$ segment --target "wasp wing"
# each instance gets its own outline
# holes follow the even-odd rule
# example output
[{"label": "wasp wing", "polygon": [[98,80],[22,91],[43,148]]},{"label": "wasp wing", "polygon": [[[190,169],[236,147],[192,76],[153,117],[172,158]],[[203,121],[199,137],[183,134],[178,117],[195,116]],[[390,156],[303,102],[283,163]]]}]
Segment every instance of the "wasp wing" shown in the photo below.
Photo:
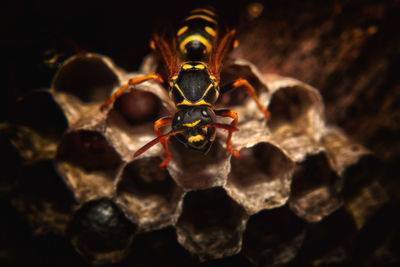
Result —
[{"label": "wasp wing", "polygon": [[168,73],[168,80],[178,72],[179,68],[179,60],[178,55],[176,49],[176,45],[175,41],[172,37],[171,40],[167,40],[162,36],[158,34],[154,34],[152,39],[150,43],[150,45],[154,52],[160,56]]},{"label": "wasp wing", "polygon": [[226,54],[233,48],[235,41],[235,36],[236,30],[234,29],[230,29],[232,30],[226,30],[225,33],[220,33],[220,31],[218,31],[215,41],[215,43],[211,52],[209,59],[209,67],[211,74],[215,76],[218,81],[220,80],[220,74],[223,60],[224,60]]}]

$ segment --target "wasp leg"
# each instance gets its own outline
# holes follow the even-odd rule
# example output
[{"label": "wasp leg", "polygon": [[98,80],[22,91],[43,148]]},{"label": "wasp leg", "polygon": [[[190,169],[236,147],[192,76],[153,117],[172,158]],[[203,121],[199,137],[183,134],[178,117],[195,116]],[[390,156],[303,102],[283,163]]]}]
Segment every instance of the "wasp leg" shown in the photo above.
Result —
[{"label": "wasp leg", "polygon": [[[232,118],[233,120],[230,125],[230,126],[235,127],[237,126],[238,120],[238,116],[236,112],[228,109],[223,109],[221,110],[216,110],[214,111],[217,116],[228,117]],[[231,140],[233,131],[229,130],[228,135],[226,140],[226,144],[227,148],[230,152],[235,158],[240,158],[240,154],[231,144]]]},{"label": "wasp leg", "polygon": [[162,77],[158,74],[148,74],[150,75],[146,75],[130,79],[125,85],[121,87],[114,93],[101,105],[100,110],[103,111],[121,95],[123,94],[125,90],[129,88],[129,87],[143,82],[151,79],[156,81],[160,83],[164,83]]},{"label": "wasp leg", "polygon": [[[158,137],[163,135],[163,134],[160,130],[160,128],[170,123],[171,123],[172,119],[171,117],[165,117],[158,120],[154,123],[154,130],[157,136]],[[167,143],[167,139],[165,139],[160,141],[162,145],[166,155],[166,156],[165,160],[158,166],[162,169],[164,169],[166,165],[167,165],[171,158],[171,155],[168,148]]]},{"label": "wasp leg", "polygon": [[221,88],[221,93],[224,93],[232,89],[237,88],[243,86],[245,87],[247,95],[251,96],[254,100],[256,103],[258,107],[264,114],[268,120],[269,120],[271,116],[269,111],[264,107],[258,98],[256,94],[256,92],[254,88],[247,80],[242,78],[238,78],[237,80],[232,83],[226,85],[222,87]]}]

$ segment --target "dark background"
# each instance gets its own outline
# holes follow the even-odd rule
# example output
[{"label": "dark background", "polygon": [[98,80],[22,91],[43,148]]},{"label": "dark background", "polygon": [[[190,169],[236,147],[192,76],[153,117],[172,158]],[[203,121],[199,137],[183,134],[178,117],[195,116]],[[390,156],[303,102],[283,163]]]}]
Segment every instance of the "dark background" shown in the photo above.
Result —
[{"label": "dark background", "polygon": [[[12,115],[13,102],[20,96],[33,89],[49,87],[55,70],[42,63],[47,58],[46,51],[53,49],[58,53],[63,54],[62,60],[80,51],[99,53],[111,57],[117,65],[129,71],[137,70],[144,56],[150,52],[148,44],[152,32],[158,28],[175,30],[176,26],[187,13],[191,9],[201,3],[207,3],[207,1],[194,2],[190,1],[186,4],[175,1],[72,1],[6,1],[0,8],[0,27],[1,37],[0,49],[2,56],[2,63],[5,67],[3,72],[6,89],[4,100],[1,105],[2,113],[1,119]],[[238,7],[233,4],[228,4],[218,1],[214,6],[228,15],[232,18],[237,15]]]},{"label": "dark background", "polygon": [[[398,81],[395,68],[398,62],[398,17],[399,5],[398,1],[299,1],[285,0],[283,1],[262,1],[264,8],[262,16],[251,21],[246,14],[248,5],[255,1],[241,1],[230,3],[223,1],[191,1],[185,4],[175,1],[164,1],[155,3],[150,1],[41,1],[5,1],[0,8],[0,48],[3,68],[2,77],[4,87],[1,108],[1,120],[13,115],[13,104],[18,97],[33,89],[49,87],[56,68],[51,68],[43,63],[46,51],[51,50],[63,55],[62,60],[79,51],[100,53],[111,57],[117,65],[129,71],[137,70],[144,55],[150,52],[147,42],[152,32],[160,27],[174,29],[187,11],[201,3],[213,3],[224,19],[240,30],[238,34],[242,49],[240,55],[256,63],[263,71],[296,78],[312,85],[320,90],[327,105],[327,115],[330,122],[343,126],[358,135],[364,135],[365,126],[353,122],[355,117],[361,116],[363,121],[371,122],[371,117],[380,112],[390,112],[382,110],[385,97],[390,94],[398,99]],[[374,120],[374,124],[384,123]]]},{"label": "dark background", "polygon": [[[234,54],[242,56],[252,61],[264,71],[297,78],[319,89],[325,101],[328,122],[341,126],[351,138],[371,149],[377,161],[381,162],[379,181],[386,190],[390,202],[370,226],[371,243],[367,251],[373,251],[381,244],[377,236],[394,233],[386,229],[397,229],[394,217],[398,211],[400,190],[398,178],[400,158],[400,91],[399,74],[396,69],[399,65],[399,13],[400,1],[322,1],[272,0],[262,1],[264,9],[260,18],[252,19],[247,14],[247,7],[253,1],[216,1],[212,3],[227,21],[238,28],[240,47]],[[136,70],[144,56],[150,52],[148,41],[153,29],[174,27],[191,8],[205,1],[160,1],[37,1],[17,0],[3,2],[0,6],[0,42],[2,93],[0,106],[1,122],[12,118],[15,100],[21,96],[37,88],[48,88],[56,69],[44,64],[45,52],[51,49],[62,54],[64,60],[79,50],[103,54],[112,58],[117,65],[129,71]]]}]

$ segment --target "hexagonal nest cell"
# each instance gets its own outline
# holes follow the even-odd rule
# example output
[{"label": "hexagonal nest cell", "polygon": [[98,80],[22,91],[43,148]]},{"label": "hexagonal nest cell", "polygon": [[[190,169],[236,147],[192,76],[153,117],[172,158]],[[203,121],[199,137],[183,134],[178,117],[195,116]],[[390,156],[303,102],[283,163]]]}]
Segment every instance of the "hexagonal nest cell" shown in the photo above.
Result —
[{"label": "hexagonal nest cell", "polygon": [[123,207],[126,214],[133,221],[137,223],[140,231],[146,231],[155,230],[166,226],[175,224],[180,214],[184,192],[175,182],[168,173],[162,170],[158,167],[162,160],[157,157],[136,160],[128,164],[124,169],[117,186],[117,202]]},{"label": "hexagonal nest cell", "polygon": [[242,207],[228,196],[222,188],[214,187],[214,188],[205,190],[189,192],[185,197],[183,210],[176,225],[177,236],[179,243],[191,252],[197,255],[202,259],[212,259],[235,254],[239,252],[241,247],[243,231],[244,231],[248,216]]},{"label": "hexagonal nest cell", "polygon": [[[173,114],[176,110],[165,89],[155,82],[148,81],[128,89],[107,111],[101,112],[100,106],[112,92],[132,78],[146,73],[128,73],[117,67],[109,58],[96,54],[74,56],[65,62],[57,73],[50,90],[34,93],[22,99],[19,106],[22,113],[30,102],[41,103],[48,109],[45,113],[35,112],[29,114],[31,123],[25,123],[22,116],[8,126],[6,132],[12,145],[18,151],[25,169],[35,168],[35,162],[51,161],[52,176],[64,185],[64,192],[71,192],[68,208],[59,208],[59,198],[42,196],[43,200],[32,204],[37,208],[45,204],[49,213],[54,212],[61,221],[37,220],[42,213],[28,212],[32,227],[54,229],[67,233],[77,251],[93,264],[113,263],[123,260],[129,253],[142,248],[134,242],[136,235],[142,244],[144,237],[165,229],[173,229],[169,239],[176,238],[174,247],[188,251],[203,261],[233,256],[239,253],[256,265],[283,264],[294,258],[304,239],[304,222],[319,222],[342,205],[340,195],[343,183],[342,173],[368,151],[352,142],[338,129],[325,124],[322,98],[316,89],[295,79],[262,73],[252,64],[243,60],[232,61],[225,68],[222,78],[228,80],[238,76],[247,78],[254,86],[261,102],[271,113],[271,120],[267,121],[252,99],[238,91],[223,97],[218,105],[234,109],[239,115],[238,132],[233,133],[232,144],[241,154],[241,159],[234,158],[226,148],[227,132],[218,128],[216,139],[209,153],[204,155],[187,148],[173,138],[168,144],[172,158],[164,171],[157,167],[165,157],[161,145],[156,145],[135,159],[133,153],[154,138],[153,122],[163,116]],[[20,195],[14,202],[20,211],[28,209],[24,201],[30,197]],[[149,58],[141,70],[155,69],[155,61]]]}]

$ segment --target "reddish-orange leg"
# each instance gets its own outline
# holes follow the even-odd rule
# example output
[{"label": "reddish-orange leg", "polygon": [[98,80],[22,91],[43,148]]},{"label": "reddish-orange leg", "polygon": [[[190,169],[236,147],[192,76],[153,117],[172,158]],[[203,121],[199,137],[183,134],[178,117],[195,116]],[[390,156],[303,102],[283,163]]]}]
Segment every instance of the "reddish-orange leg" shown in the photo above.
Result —
[{"label": "reddish-orange leg", "polygon": [[115,92],[101,105],[100,110],[103,111],[120,96],[123,94],[125,90],[129,88],[129,87],[143,82],[151,79],[156,81],[160,83],[164,83],[162,77],[158,74],[148,74],[150,75],[146,75],[130,79],[125,85],[121,87]]},{"label": "reddish-orange leg", "polygon": [[[166,125],[171,123],[172,119],[171,117],[165,117],[158,120],[154,123],[154,130],[158,138],[164,134],[160,131],[160,128]],[[160,140],[166,155],[166,157],[163,162],[159,165],[161,169],[164,169],[166,165],[167,165],[171,158],[171,155],[168,148],[167,143],[167,138]]]},{"label": "reddish-orange leg", "polygon": [[254,88],[247,80],[242,78],[238,78],[236,81],[230,84],[226,85],[221,88],[221,92],[223,93],[235,88],[239,87],[244,86],[246,90],[246,93],[254,99],[258,107],[264,114],[268,120],[269,120],[271,116],[269,111],[264,107],[258,98],[256,94],[256,92]]},{"label": "reddish-orange leg", "polygon": [[[228,109],[223,109],[225,110],[215,110],[215,114],[218,116],[229,117],[233,119],[233,120],[230,125],[231,126],[235,128],[236,128],[238,121],[238,116],[236,112]],[[240,158],[240,154],[231,144],[231,140],[233,131],[229,130],[228,135],[226,140],[226,144],[227,148],[235,158]]]}]

